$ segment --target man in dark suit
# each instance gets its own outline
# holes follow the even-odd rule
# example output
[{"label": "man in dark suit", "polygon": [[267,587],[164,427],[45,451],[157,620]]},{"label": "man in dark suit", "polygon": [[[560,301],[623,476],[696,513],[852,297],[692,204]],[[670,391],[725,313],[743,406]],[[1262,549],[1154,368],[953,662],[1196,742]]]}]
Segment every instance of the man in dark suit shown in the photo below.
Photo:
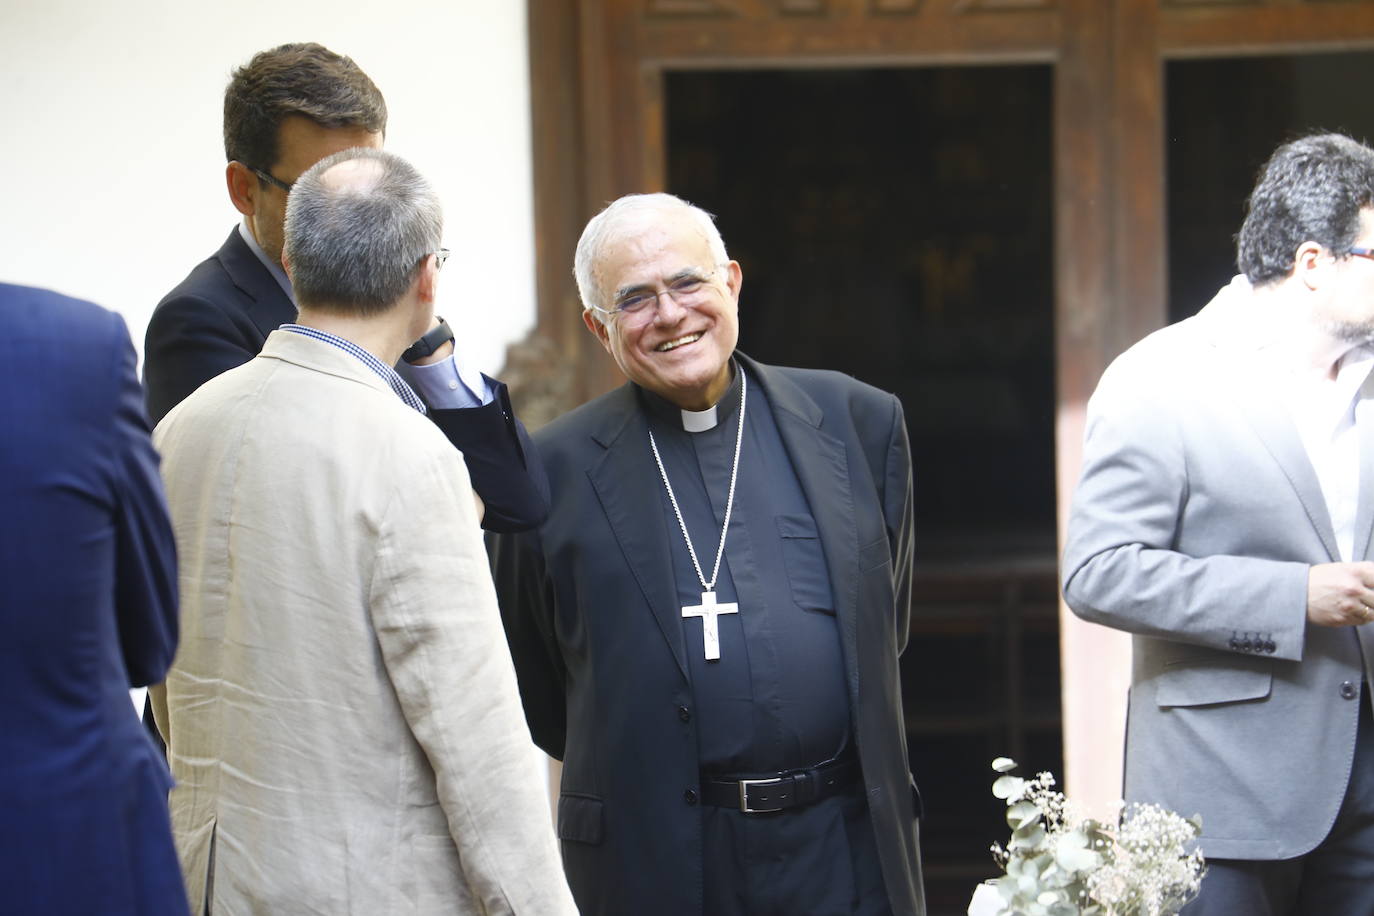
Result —
[{"label": "man in dark suit", "polygon": [[[383,96],[365,73],[352,61],[315,43],[285,45],[260,53],[233,74],[224,99],[225,176],[230,199],[243,218],[217,252],[199,265],[160,302],[148,325],[145,342],[148,412],[154,423],[204,382],[255,357],[271,331],[295,319],[296,307],[281,259],[286,200],[293,181],[314,163],[345,148],[381,146],[388,116]],[[398,368],[428,403],[431,418],[463,454],[475,489],[485,504],[483,527],[496,531],[522,530],[540,522],[547,512],[546,487],[522,426],[515,420],[504,384],[454,363],[453,332],[441,318],[406,354]]]},{"label": "man in dark suit", "polygon": [[537,743],[564,764],[557,822],[569,881],[582,913],[690,916],[744,914],[923,914],[916,794],[908,769],[897,662],[907,639],[912,540],[911,465],[902,411],[897,399],[838,373],[765,366],[736,353],[741,266],[730,260],[710,215],[668,194],[623,197],[591,221],[579,242],[575,266],[587,324],[631,382],[557,420],[538,433],[555,509],[536,532],[493,539],[495,575],[528,720]]},{"label": "man in dark suit", "polygon": [[0,345],[0,495],[6,520],[0,528],[0,569],[7,593],[0,603],[0,839],[0,908],[7,912],[143,916],[189,912],[171,836],[166,794],[171,784],[167,768],[140,727],[127,689],[161,681],[175,654],[177,639],[175,548],[127,330],[119,316],[91,304],[43,290],[0,284],[0,311],[5,329]]}]

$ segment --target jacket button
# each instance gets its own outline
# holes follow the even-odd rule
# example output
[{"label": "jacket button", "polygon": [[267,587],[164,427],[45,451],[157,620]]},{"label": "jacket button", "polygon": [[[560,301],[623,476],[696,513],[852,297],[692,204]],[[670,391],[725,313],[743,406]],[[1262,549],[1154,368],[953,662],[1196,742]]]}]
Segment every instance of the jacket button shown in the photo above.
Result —
[{"label": "jacket button", "polygon": [[1245,652],[1249,652],[1252,651],[1252,644],[1251,640],[1247,637],[1241,641],[1240,649]]},{"label": "jacket button", "polygon": [[698,794],[696,790],[692,788],[689,788],[685,790],[683,795],[685,803],[690,806],[694,806],[698,800]]},{"label": "jacket button", "polygon": [[1266,643],[1264,648],[1266,653],[1273,654],[1276,650],[1276,643],[1272,640],[1268,640]]},{"label": "jacket button", "polygon": [[1350,681],[1344,681],[1340,686],[1340,693],[1342,697],[1348,700],[1355,699],[1359,696],[1359,689],[1357,685]]},{"label": "jacket button", "polygon": [[1234,650],[1239,650],[1241,646],[1240,640],[1233,636],[1229,641],[1229,646]]},{"label": "jacket button", "polygon": [[679,706],[677,711],[679,717],[682,722],[689,722],[691,718],[691,713],[688,707],[684,706]]}]

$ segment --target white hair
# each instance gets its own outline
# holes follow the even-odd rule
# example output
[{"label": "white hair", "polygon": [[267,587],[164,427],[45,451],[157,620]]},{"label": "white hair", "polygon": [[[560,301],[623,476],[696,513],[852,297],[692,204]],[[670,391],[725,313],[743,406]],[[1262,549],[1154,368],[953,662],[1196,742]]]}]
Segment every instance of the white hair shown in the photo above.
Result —
[{"label": "white hair", "polygon": [[[645,214],[683,211],[695,222],[706,238],[715,264],[725,264],[729,259],[724,242],[715,224],[713,215],[671,194],[655,193],[626,195],[614,201],[589,221],[577,244],[574,265],[574,273],[584,311],[593,307],[608,308],[610,303],[602,301],[605,293],[597,288],[595,275],[597,266],[611,245],[628,235],[642,223]],[[592,310],[598,320],[604,321],[604,314]]]}]

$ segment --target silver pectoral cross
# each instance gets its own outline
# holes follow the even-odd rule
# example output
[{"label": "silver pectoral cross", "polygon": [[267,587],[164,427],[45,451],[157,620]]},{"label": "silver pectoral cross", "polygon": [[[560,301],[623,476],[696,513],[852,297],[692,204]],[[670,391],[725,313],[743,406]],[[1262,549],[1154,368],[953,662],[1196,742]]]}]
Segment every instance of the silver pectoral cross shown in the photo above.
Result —
[{"label": "silver pectoral cross", "polygon": [[720,647],[717,616],[721,614],[738,614],[738,605],[734,603],[717,604],[715,591],[703,591],[701,604],[696,606],[683,606],[682,611],[683,618],[701,617],[703,622],[704,659],[717,661],[720,657]]}]

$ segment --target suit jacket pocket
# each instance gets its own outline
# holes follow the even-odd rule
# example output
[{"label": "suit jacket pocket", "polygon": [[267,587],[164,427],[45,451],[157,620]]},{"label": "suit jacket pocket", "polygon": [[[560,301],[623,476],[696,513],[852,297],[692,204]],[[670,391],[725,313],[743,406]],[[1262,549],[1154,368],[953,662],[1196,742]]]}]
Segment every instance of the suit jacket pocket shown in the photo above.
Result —
[{"label": "suit jacket pocket", "polygon": [[1156,703],[1160,708],[1202,706],[1262,699],[1269,696],[1272,683],[1272,664],[1269,659],[1251,658],[1215,653],[1209,658],[1188,657],[1167,664],[1156,677]]},{"label": "suit jacket pocket", "polygon": [[564,793],[559,797],[557,833],[560,840],[599,846],[603,838],[603,801],[595,796]]},{"label": "suit jacket pocket", "polygon": [[794,601],[801,608],[820,611],[831,615],[835,613],[828,572],[825,563],[825,557],[814,519],[808,516],[792,515],[779,515],[776,519],[783,557]]}]

